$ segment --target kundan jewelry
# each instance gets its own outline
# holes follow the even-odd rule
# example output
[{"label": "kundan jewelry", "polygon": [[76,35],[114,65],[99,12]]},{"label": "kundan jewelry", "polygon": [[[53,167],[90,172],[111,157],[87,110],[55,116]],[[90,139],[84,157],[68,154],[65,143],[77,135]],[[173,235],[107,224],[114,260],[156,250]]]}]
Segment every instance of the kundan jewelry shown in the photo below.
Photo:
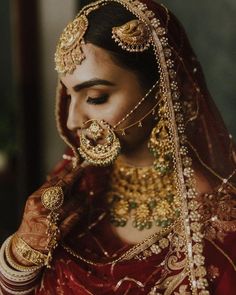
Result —
[{"label": "kundan jewelry", "polygon": [[161,103],[158,110],[158,123],[152,131],[148,146],[150,150],[153,154],[155,159],[154,166],[157,171],[159,175],[163,176],[167,174],[172,172],[173,164],[173,146],[169,132],[168,120],[167,113],[168,115],[166,102],[163,99]]},{"label": "kundan jewelry", "polygon": [[150,31],[146,24],[140,20],[136,19],[135,19],[128,22],[121,26],[117,27],[113,27],[112,32],[112,37],[115,41],[120,46],[124,49],[131,52],[140,52],[144,51],[150,47],[151,43],[151,36]]},{"label": "kundan jewelry", "polygon": [[43,205],[46,209],[50,210],[50,212],[47,218],[48,220],[48,228],[47,232],[48,238],[48,244],[47,248],[48,252],[47,257],[44,264],[49,268],[50,268],[50,264],[52,259],[52,254],[58,244],[57,241],[58,236],[60,232],[59,231],[58,225],[57,225],[59,217],[59,213],[56,211],[62,206],[64,199],[64,194],[62,188],[59,186],[52,186],[44,191],[41,197],[41,200]]},{"label": "kundan jewelry", "polygon": [[134,167],[123,163],[118,160],[115,163],[111,179],[111,185],[110,190],[107,195],[107,199],[110,209],[110,214],[111,222],[116,226],[125,226],[131,217],[133,226],[141,230],[145,228],[151,228],[154,224],[164,228],[168,226],[178,217],[180,210],[180,201],[175,186],[174,175],[171,174],[160,177],[153,166],[147,167]]},{"label": "kundan jewelry", "polygon": [[[174,188],[181,201],[181,222],[183,226],[183,235],[186,248],[185,247],[186,266],[188,270],[188,277],[191,287],[190,292],[194,294],[209,295],[207,273],[205,265],[205,258],[202,252],[198,250],[203,246],[203,236],[201,218],[196,209],[199,204],[198,194],[195,187],[194,172],[189,160],[190,156],[188,147],[186,141],[185,127],[181,117],[184,113],[181,109],[182,101],[184,98],[183,94],[188,92],[181,93],[181,89],[185,90],[185,84],[179,87],[179,82],[176,77],[178,72],[181,78],[184,73],[192,79],[190,72],[183,59],[184,55],[182,44],[174,44],[173,39],[169,41],[169,28],[172,30],[170,21],[171,17],[168,10],[163,6],[159,8],[165,10],[163,18],[158,18],[148,6],[140,1],[132,1],[116,0],[112,2],[119,3],[134,15],[134,18],[140,20],[149,28],[151,36],[150,43],[155,55],[160,76],[159,91],[160,97],[165,100],[165,118],[159,118],[157,126],[153,131],[149,146],[154,154],[156,171],[163,179],[169,177],[173,178],[175,184]],[[76,58],[72,58],[74,53],[73,46],[68,46],[68,50],[65,55],[61,55],[60,66],[61,64],[63,73],[73,71],[77,65]],[[112,30],[111,34],[115,40],[125,50],[133,49],[131,43],[125,41],[129,40],[122,30],[118,33]],[[93,1],[82,9],[77,18],[83,15],[87,16],[90,11],[107,4],[111,2],[106,0]],[[193,93],[201,94],[201,87],[192,80]],[[193,74],[198,69],[196,58],[193,54]],[[118,222],[123,221],[117,213],[114,217],[119,217]],[[111,202],[111,210],[115,207],[115,203]],[[76,35],[75,33],[72,38],[68,38],[69,43]],[[160,138],[164,139],[165,143],[161,144]],[[155,286],[150,292],[156,292]],[[81,39],[79,46],[81,46],[83,37]],[[138,122],[140,127],[143,122]],[[58,54],[61,54],[59,47]],[[125,128],[122,133],[125,135]],[[172,148],[170,145],[172,140]],[[130,215],[131,211],[126,216]]]},{"label": "kundan jewelry", "polygon": [[[125,135],[125,130],[137,125],[142,128],[142,122],[149,114],[155,115],[155,110],[160,101],[158,100],[154,107],[141,118],[130,125],[123,128],[117,128],[134,113],[149,96],[158,85],[159,81],[156,81],[153,85],[148,91],[128,113],[113,127],[103,120],[98,121],[94,119],[88,121],[84,123],[80,137],[80,146],[78,150],[81,156],[85,159],[91,164],[97,166],[106,166],[114,162],[120,152],[121,148],[120,142],[118,137],[116,136],[115,131],[119,132],[120,131],[122,135]],[[158,99],[158,95],[156,95],[156,99]]]},{"label": "kundan jewelry", "polygon": [[69,23],[63,32],[61,36],[56,50],[55,57],[56,71],[61,74],[72,74],[78,64],[79,66],[85,58],[85,56],[82,49],[82,45],[85,44],[84,39],[84,35],[88,27],[88,20],[86,16],[93,10],[97,9],[98,5],[93,6],[95,7],[91,7],[87,10],[83,14],[76,17],[73,22]]},{"label": "kundan jewelry", "polygon": [[80,137],[80,146],[78,149],[81,156],[85,159],[91,164],[97,166],[105,166],[111,164],[115,160],[119,153],[121,148],[119,139],[118,139],[110,125],[104,121],[90,120],[83,124],[89,126],[87,128],[83,128]]},{"label": "kundan jewelry", "polygon": [[[12,235],[8,242],[6,245],[5,252],[6,259],[10,266],[17,270],[25,272],[30,272],[35,271],[41,268],[44,264],[44,259],[43,261],[38,259],[39,257],[44,255],[30,247],[24,242],[24,245],[22,245],[22,241],[21,240],[19,245],[19,242],[17,245],[15,238],[16,240],[16,235]],[[16,249],[17,253],[23,258],[34,265],[30,266],[25,266],[20,264],[16,262],[16,260],[13,256],[13,254],[11,248],[12,246],[17,248]],[[32,259],[27,259],[27,258],[31,258]]]},{"label": "kundan jewelry", "polygon": [[12,239],[11,243],[18,255],[24,259],[25,261],[29,262],[34,265],[40,267],[44,266],[48,256],[36,250],[31,247],[20,237],[16,234],[14,234]]}]

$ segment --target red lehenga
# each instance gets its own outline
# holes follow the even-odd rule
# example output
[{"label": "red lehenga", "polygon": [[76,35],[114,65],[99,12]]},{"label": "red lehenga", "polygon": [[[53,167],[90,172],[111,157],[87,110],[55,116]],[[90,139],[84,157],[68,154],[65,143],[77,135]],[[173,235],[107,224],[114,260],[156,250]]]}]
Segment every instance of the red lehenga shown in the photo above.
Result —
[{"label": "red lehenga", "polygon": [[[78,194],[88,198],[88,203],[86,212],[78,225],[63,242],[55,252],[52,268],[44,271],[41,282],[35,294],[97,294],[151,294],[192,294],[189,288],[189,283],[185,249],[185,240],[180,220],[164,232],[154,235],[137,245],[129,245],[120,240],[112,231],[107,215],[103,196],[105,192],[105,183],[102,179],[107,179],[108,175],[107,170],[101,171],[101,169],[87,168],[84,172],[84,176],[78,184],[79,189]],[[236,241],[235,226],[233,219],[233,213],[234,201],[230,200],[230,196],[225,195],[222,200],[211,201],[207,205],[208,199],[204,203],[208,209],[207,214],[217,213],[222,219],[214,223],[214,220],[205,227],[206,235],[204,239],[204,255],[210,294],[219,295],[236,294],[236,268],[235,264],[236,256],[235,246]],[[88,193],[94,191],[92,198]],[[216,206],[218,201],[220,205]],[[100,183],[97,178],[101,179]]]},{"label": "red lehenga", "polygon": [[[127,245],[114,234],[109,223],[104,197],[111,168],[98,168],[86,167],[74,187],[73,194],[81,199],[84,206],[81,210],[81,220],[55,251],[51,269],[43,269],[41,281],[34,293],[38,295],[69,294],[112,294],[187,295],[198,295],[236,295],[236,201],[235,148],[230,135],[226,129],[207,89],[200,65],[189,43],[183,28],[169,10],[162,5],[149,1],[107,0],[107,3],[118,2],[139,17],[152,24],[153,45],[157,54],[162,88],[168,107],[169,126],[174,148],[177,185],[182,201],[180,218],[168,228],[136,245]],[[66,126],[67,114],[67,103],[63,98],[66,94],[63,86],[59,85],[57,99],[57,123],[61,136],[76,154],[75,148],[76,144]],[[212,188],[208,194],[198,195],[193,176],[194,171],[200,171]],[[57,170],[62,170],[68,161],[64,161]],[[146,7],[141,3],[146,3]]]}]

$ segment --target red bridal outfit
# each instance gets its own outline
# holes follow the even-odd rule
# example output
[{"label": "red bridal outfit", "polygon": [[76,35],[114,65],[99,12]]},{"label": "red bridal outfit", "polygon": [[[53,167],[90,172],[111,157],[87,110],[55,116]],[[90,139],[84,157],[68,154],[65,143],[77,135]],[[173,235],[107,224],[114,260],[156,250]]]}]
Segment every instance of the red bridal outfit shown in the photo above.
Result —
[{"label": "red bridal outfit", "polygon": [[[105,168],[88,166],[83,169],[70,194],[81,199],[81,217],[79,222],[55,250],[50,269],[42,269],[40,280],[34,294],[38,295],[69,294],[115,294],[184,295],[195,294],[231,295],[236,294],[236,223],[235,198],[236,186],[235,148],[230,135],[226,129],[207,89],[201,67],[190,45],[183,28],[170,11],[162,5],[149,1],[105,1],[94,2],[82,10],[79,15],[85,15],[89,8],[94,14],[105,3],[118,3],[133,13],[134,17],[144,21],[150,30],[152,46],[157,59],[157,65],[160,75],[160,89],[165,105],[165,115],[168,122],[168,132],[173,148],[173,158],[176,190],[180,199],[180,214],[169,226],[135,245],[128,244],[121,240],[113,231],[109,221],[109,212],[104,197],[109,189],[109,181],[113,167]],[[67,101],[63,99],[66,94],[64,86],[59,84],[57,96],[57,120],[59,132],[76,156],[76,143],[66,125],[68,110]],[[200,194],[194,176],[198,172],[204,176],[205,181],[210,184],[211,189],[208,193]],[[56,172],[63,170],[69,160],[64,160]]]}]

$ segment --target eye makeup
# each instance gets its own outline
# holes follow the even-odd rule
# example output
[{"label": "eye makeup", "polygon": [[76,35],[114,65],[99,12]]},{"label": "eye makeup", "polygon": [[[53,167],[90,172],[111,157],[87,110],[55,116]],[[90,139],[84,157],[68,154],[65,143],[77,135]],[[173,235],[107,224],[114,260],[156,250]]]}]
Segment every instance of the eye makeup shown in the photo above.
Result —
[{"label": "eye makeup", "polygon": [[109,95],[107,94],[106,94],[99,96],[95,97],[91,97],[89,96],[86,101],[89,104],[102,104],[106,102],[107,102],[107,101],[109,97]]}]

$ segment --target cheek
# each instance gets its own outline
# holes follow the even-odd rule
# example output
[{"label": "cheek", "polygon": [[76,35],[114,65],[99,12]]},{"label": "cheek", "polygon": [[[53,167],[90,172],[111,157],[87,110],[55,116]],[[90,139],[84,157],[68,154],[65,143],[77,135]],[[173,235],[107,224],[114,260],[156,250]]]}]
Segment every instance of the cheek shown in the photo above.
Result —
[{"label": "cheek", "polygon": [[141,98],[141,97],[140,93],[134,93],[134,91],[132,95],[130,92],[126,94],[123,93],[114,97],[113,96],[112,102],[108,110],[107,115],[109,117],[109,121],[108,122],[113,126],[125,118],[126,118],[125,121],[118,127],[122,127],[128,125],[134,121],[136,116],[140,111],[140,110],[130,113],[134,108],[137,104]]},{"label": "cheek", "polygon": [[112,126],[116,125],[119,121],[123,119],[132,107],[129,104],[127,99],[125,104],[121,97],[116,98],[112,97],[109,102],[108,102],[104,104],[95,106],[93,105],[87,105],[87,112],[90,118],[95,118],[98,120],[104,120],[110,124]]}]

